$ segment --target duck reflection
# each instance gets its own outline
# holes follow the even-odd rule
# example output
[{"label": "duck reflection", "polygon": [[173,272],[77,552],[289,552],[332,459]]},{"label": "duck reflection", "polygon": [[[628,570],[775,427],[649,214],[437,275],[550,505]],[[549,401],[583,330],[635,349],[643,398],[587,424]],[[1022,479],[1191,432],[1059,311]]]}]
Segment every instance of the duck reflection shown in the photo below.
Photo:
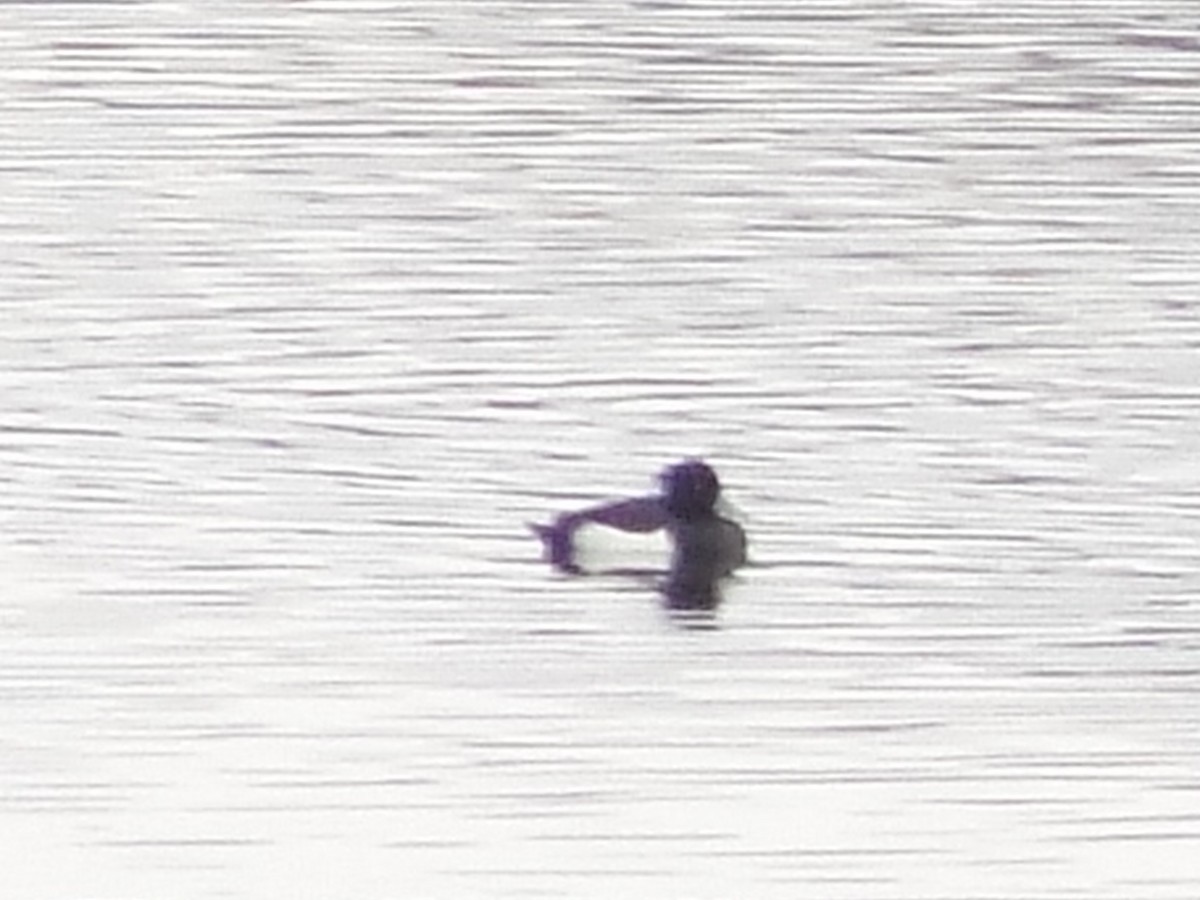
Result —
[{"label": "duck reflection", "polygon": [[577,552],[576,536],[581,526],[598,525],[634,533],[648,533],[665,529],[672,543],[671,567],[660,587],[667,609],[682,613],[712,613],[722,600],[721,588],[723,580],[747,561],[747,541],[743,527],[718,512],[721,488],[714,469],[700,460],[687,460],[664,469],[659,478],[661,491],[656,494],[613,502],[559,515],[551,525],[531,525],[543,542],[546,560],[562,572],[583,573]]}]

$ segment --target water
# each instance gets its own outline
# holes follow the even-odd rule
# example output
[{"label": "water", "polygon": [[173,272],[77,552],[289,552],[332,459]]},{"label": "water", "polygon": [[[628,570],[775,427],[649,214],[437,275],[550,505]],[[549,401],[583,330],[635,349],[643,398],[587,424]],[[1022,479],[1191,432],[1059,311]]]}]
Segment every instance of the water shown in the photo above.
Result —
[{"label": "water", "polygon": [[[1200,46],[1191,2],[697,3],[11,3],[0,10],[1,371],[0,843],[9,890],[23,897],[476,897],[1193,898],[1200,883],[1199,437]],[[523,522],[595,500],[645,491],[661,465],[692,453],[711,459],[747,518],[756,565],[730,587],[716,630],[678,629],[643,578],[564,579],[547,571]]]}]

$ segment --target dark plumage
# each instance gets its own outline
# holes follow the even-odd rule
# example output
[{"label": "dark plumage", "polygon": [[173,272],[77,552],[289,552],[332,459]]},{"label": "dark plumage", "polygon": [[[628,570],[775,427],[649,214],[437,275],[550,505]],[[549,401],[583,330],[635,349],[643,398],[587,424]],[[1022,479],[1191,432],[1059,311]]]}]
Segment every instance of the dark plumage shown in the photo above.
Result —
[{"label": "dark plumage", "polygon": [[559,516],[552,525],[531,525],[543,542],[547,560],[561,571],[580,572],[575,557],[573,535],[584,524],[599,524],[630,532],[648,532],[665,528],[671,536],[674,550],[664,592],[671,607],[685,609],[713,609],[720,600],[719,582],[746,562],[746,535],[740,525],[716,512],[721,489],[715,470],[702,461],[692,459],[667,467],[660,476],[661,494],[614,502]]}]

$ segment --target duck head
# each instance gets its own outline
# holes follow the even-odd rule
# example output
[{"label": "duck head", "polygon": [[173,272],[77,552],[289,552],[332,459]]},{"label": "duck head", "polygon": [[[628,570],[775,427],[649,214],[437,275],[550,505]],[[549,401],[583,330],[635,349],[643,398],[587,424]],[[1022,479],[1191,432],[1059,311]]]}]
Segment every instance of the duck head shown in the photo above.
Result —
[{"label": "duck head", "polygon": [[714,508],[720,493],[720,485],[714,470],[704,462],[697,460],[687,460],[666,468],[660,476],[664,505],[668,513],[675,519],[687,521],[711,517],[714,513]]}]

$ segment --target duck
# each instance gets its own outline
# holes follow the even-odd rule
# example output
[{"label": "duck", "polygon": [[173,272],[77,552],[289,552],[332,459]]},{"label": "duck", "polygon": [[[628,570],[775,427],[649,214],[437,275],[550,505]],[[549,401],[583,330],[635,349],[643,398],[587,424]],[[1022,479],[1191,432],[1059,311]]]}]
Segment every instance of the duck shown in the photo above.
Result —
[{"label": "duck", "polygon": [[661,590],[672,608],[713,609],[720,601],[720,582],[747,563],[747,536],[742,526],[720,512],[721,485],[715,470],[701,459],[687,459],[664,468],[658,477],[659,493],[610,502],[559,515],[550,525],[530,524],[535,534],[542,540],[545,560],[560,571],[579,575],[584,570],[577,557],[576,534],[585,525],[600,525],[630,533],[666,532],[672,546],[670,568]]}]

